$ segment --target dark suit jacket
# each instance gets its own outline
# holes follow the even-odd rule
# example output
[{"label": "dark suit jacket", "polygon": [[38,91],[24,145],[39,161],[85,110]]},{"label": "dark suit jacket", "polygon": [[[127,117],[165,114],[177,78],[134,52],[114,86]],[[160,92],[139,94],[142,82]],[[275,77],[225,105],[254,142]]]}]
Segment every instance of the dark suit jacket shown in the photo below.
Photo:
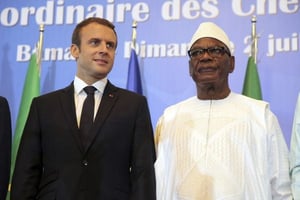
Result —
[{"label": "dark suit jacket", "polygon": [[74,200],[78,199],[91,200],[155,200],[155,176],[154,172],[155,152],[152,127],[146,98],[142,96],[114,86],[108,81],[91,131],[88,148],[84,150],[81,143],[76,119],[74,99],[74,89],[73,84],[63,89],[35,98],[32,103],[28,119],[26,123],[18,153],[12,184],[11,200],[39,199],[44,200]]},{"label": "dark suit jacket", "polygon": [[4,97],[0,97],[0,200],[4,200],[6,196],[8,187],[10,172],[11,150],[11,140],[12,136],[11,129],[11,118],[9,106],[7,101]]}]

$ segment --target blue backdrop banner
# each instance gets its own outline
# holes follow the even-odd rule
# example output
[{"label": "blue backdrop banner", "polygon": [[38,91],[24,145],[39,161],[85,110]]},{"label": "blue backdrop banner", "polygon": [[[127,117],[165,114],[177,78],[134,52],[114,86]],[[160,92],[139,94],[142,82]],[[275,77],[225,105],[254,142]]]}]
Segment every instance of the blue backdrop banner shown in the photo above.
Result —
[{"label": "blue backdrop banner", "polygon": [[236,59],[235,71],[230,76],[230,86],[234,92],[241,93],[248,59],[251,47],[251,18],[256,15],[258,39],[257,69],[259,74],[263,99],[270,103],[271,108],[278,118],[288,144],[289,143],[293,117],[298,92],[300,91],[300,20],[299,1],[275,0],[263,1],[233,0],[229,1],[213,0],[166,0],[162,1],[140,0],[108,0],[104,1],[96,0],[74,0],[70,1],[58,0],[47,0],[43,1],[30,0],[24,1],[18,0],[0,1],[0,46],[1,50],[0,81],[0,95],[7,97],[11,108],[14,129],[21,99],[22,91],[30,56],[34,50],[39,33],[39,24],[45,24],[44,43],[41,68],[41,94],[45,93],[64,87],[74,79],[76,68],[76,64],[69,51],[72,32],[76,24],[85,18],[92,16],[105,17],[115,24],[118,35],[119,43],[114,67],[108,78],[115,84],[126,89],[129,59],[131,51],[131,45],[132,21],[138,22],[136,52],[139,59],[141,81],[143,88],[143,94],[148,98],[152,120],[154,126],[165,108],[186,98],[196,94],[195,85],[188,73],[188,59],[187,52],[192,35],[200,23],[206,21],[211,21],[216,23],[226,31],[230,37]]}]

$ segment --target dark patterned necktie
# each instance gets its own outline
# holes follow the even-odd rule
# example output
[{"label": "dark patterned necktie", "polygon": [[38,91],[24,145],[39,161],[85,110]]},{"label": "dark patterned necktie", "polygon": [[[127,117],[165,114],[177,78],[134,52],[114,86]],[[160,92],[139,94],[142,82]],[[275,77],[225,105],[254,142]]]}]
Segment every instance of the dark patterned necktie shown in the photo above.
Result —
[{"label": "dark patterned necktie", "polygon": [[81,115],[80,124],[80,129],[81,137],[84,147],[86,147],[88,139],[89,132],[93,124],[94,118],[94,103],[95,105],[94,99],[94,95],[96,88],[92,86],[88,86],[84,88],[85,93],[86,91],[87,96],[84,102]]}]

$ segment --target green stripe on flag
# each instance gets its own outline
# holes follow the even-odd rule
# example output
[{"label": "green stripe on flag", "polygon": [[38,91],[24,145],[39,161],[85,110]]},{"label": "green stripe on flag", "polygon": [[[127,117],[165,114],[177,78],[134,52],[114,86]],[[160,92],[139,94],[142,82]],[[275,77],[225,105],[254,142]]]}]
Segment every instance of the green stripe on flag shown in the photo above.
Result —
[{"label": "green stripe on flag", "polygon": [[15,165],[16,158],[22,134],[27,118],[32,100],[35,96],[36,97],[40,95],[40,66],[38,66],[36,53],[35,55],[35,53],[31,55],[30,62],[28,67],[24,85],[23,90],[22,97],[17,118],[15,131],[13,139],[12,148],[11,173],[10,171],[10,184],[7,196],[6,195],[6,200],[10,200],[10,189],[12,177]]},{"label": "green stripe on flag", "polygon": [[248,60],[246,72],[244,82],[242,94],[252,98],[260,100],[262,99],[262,95],[259,76],[257,69],[257,66],[255,62],[254,63],[254,59],[251,55]]}]

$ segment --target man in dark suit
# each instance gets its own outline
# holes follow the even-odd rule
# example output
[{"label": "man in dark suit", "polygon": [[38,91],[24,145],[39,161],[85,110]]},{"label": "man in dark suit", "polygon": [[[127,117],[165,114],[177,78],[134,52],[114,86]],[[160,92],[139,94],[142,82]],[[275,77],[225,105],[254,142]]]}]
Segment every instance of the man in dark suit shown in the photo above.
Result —
[{"label": "man in dark suit", "polygon": [[11,130],[11,117],[10,112],[9,105],[6,99],[5,98],[0,96],[0,200],[4,200],[6,196],[8,188],[9,179],[10,173],[11,151],[11,137],[12,139]]},{"label": "man in dark suit", "polygon": [[[35,98],[32,103],[19,148],[12,184],[11,200],[47,199],[66,200],[155,200],[155,177],[154,172],[155,152],[152,127],[147,102],[145,97],[117,87],[111,84],[107,77],[113,66],[117,43],[117,36],[113,24],[103,18],[88,18],[77,25],[72,36],[71,54],[77,61],[77,71],[74,81],[66,88]],[[95,107],[94,122],[87,135],[82,135],[81,113],[86,95],[85,86],[94,86],[95,90],[94,98]]]}]

